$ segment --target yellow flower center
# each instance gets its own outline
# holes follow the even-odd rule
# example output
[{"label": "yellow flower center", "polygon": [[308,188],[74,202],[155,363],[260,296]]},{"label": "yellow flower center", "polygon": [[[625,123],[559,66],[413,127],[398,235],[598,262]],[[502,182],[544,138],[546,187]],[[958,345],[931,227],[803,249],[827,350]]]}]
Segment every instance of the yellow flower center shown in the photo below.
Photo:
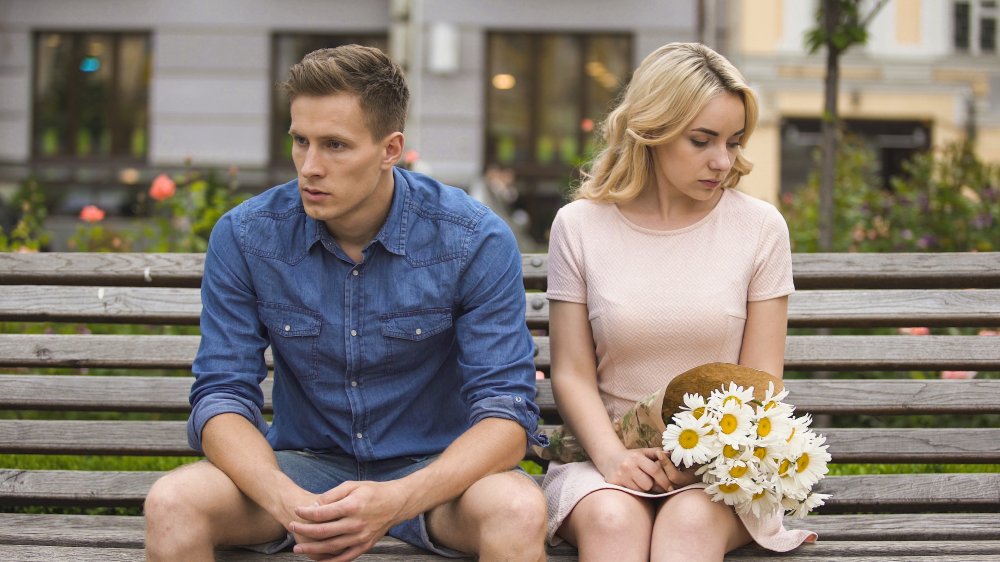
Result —
[{"label": "yellow flower center", "polygon": [[808,453],[804,453],[796,460],[796,471],[800,472],[804,471],[809,465],[810,460]]},{"label": "yellow flower center", "polygon": [[792,463],[787,459],[783,459],[779,466],[779,475],[784,476],[786,475]]},{"label": "yellow flower center", "polygon": [[723,433],[730,434],[736,430],[738,426],[738,421],[735,415],[729,414],[724,414],[720,421],[720,427]]},{"label": "yellow flower center", "polygon": [[736,458],[739,454],[739,450],[735,448],[730,445],[726,444],[723,448],[723,453],[724,457],[729,458]]},{"label": "yellow flower center", "polygon": [[796,432],[796,428],[793,427],[789,436],[786,441],[790,443],[793,438],[794,437]]},{"label": "yellow flower center", "polygon": [[740,478],[744,476],[748,471],[748,467],[744,465],[738,465],[732,467],[729,472],[730,476],[734,478]]},{"label": "yellow flower center", "polygon": [[754,494],[753,493],[752,500],[758,500],[762,498],[766,495],[766,491],[762,491]]},{"label": "yellow flower center", "polygon": [[753,455],[758,458],[758,459],[763,460],[767,454],[767,448],[765,447],[759,447],[754,450]]},{"label": "yellow flower center", "polygon": [[685,449],[693,449],[698,445],[699,439],[699,435],[695,430],[689,429],[685,429],[680,434],[678,438],[678,442],[681,447]]},{"label": "yellow flower center", "polygon": [[730,484],[720,484],[718,489],[724,493],[729,494],[737,492],[740,488],[739,484],[732,483]]},{"label": "yellow flower center", "polygon": [[703,416],[705,411],[705,407],[698,407],[693,410],[692,413],[695,419],[699,419]]},{"label": "yellow flower center", "polygon": [[743,404],[741,400],[736,396],[731,396],[733,395],[726,397],[723,402],[723,406],[724,405],[731,401],[735,401],[738,405],[742,405]]},{"label": "yellow flower center", "polygon": [[771,409],[777,407],[777,406],[776,402],[772,400],[772,401],[767,402],[767,404],[765,404],[764,409],[766,411]]},{"label": "yellow flower center", "polygon": [[766,437],[771,431],[771,423],[770,419],[765,417],[761,419],[758,423],[757,429],[757,433],[759,437]]}]

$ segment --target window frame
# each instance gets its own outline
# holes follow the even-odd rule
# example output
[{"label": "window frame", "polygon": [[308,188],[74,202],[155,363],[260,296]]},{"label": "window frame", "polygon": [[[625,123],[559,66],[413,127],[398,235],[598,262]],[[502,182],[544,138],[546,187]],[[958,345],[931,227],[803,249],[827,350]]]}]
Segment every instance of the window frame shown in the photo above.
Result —
[{"label": "window frame", "polygon": [[[29,157],[32,163],[59,164],[86,164],[143,165],[149,162],[151,132],[149,107],[152,85],[153,33],[147,29],[88,29],[40,28],[32,31],[31,97],[29,151]],[[121,40],[127,37],[139,38],[145,41],[149,76],[145,85],[144,100],[147,110],[145,128],[146,141],[142,156],[134,156],[129,149],[129,132],[117,111],[109,111],[106,116],[111,136],[111,151],[108,155],[95,154],[81,155],[76,153],[76,148],[71,146],[69,150],[52,155],[45,155],[39,150],[40,116],[38,79],[39,81],[39,46],[43,36],[55,34],[68,36],[72,42],[71,61],[79,61],[86,52],[85,36],[108,35],[112,41],[109,58],[112,70],[110,97],[105,103],[105,109],[119,107],[121,82],[123,74],[119,59]],[[71,139],[75,138],[81,122],[81,99],[82,85],[80,80],[69,80],[69,103],[63,110],[68,112],[66,136]]]}]

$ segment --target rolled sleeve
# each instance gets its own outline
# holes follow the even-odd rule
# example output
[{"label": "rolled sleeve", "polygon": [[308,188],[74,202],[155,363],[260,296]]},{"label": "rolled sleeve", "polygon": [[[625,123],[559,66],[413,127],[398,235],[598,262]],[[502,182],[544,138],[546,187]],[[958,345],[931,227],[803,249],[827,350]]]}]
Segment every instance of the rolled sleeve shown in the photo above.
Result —
[{"label": "rolled sleeve", "polygon": [[462,313],[455,319],[460,368],[464,378],[462,393],[469,408],[471,424],[492,416],[518,422],[525,430],[531,443],[540,444],[544,438],[538,435],[539,410],[534,400],[536,394],[534,357],[535,345],[525,323],[525,295],[521,267],[521,255],[513,235],[504,223],[492,213],[487,213],[470,241],[469,259],[462,275]]},{"label": "rolled sleeve", "polygon": [[532,408],[534,402],[520,395],[507,395],[503,396],[496,396],[482,399],[471,405],[470,418],[473,425],[487,418],[498,418],[510,420],[519,424],[525,429],[530,445],[546,446],[546,439],[538,433],[538,413],[537,408]]},{"label": "rolled sleeve", "polygon": [[202,287],[201,341],[192,370],[195,377],[189,399],[192,407],[187,426],[188,444],[197,451],[202,451],[202,431],[210,418],[225,413],[237,413],[256,426],[265,435],[269,429],[262,413],[264,398],[260,382],[268,375],[263,353],[269,343],[258,319],[256,300],[248,267],[237,243],[236,215],[240,206],[221,218],[213,230],[207,252]]}]

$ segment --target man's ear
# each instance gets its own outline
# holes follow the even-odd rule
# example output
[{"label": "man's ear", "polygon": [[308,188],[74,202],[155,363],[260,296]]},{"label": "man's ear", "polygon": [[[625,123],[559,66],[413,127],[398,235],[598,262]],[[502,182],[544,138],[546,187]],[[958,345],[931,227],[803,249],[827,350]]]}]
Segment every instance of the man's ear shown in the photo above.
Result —
[{"label": "man's ear", "polygon": [[395,132],[388,135],[383,139],[384,155],[382,162],[383,169],[389,169],[399,161],[402,156],[405,139],[403,133],[399,132]]}]

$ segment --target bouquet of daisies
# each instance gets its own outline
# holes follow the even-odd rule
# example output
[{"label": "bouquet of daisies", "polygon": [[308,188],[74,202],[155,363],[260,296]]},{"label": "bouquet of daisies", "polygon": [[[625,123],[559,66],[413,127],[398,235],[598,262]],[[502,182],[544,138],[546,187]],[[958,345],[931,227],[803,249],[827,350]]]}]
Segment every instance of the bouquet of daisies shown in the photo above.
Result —
[{"label": "bouquet of daisies", "polygon": [[733,382],[713,390],[707,399],[699,393],[684,393],[683,402],[662,434],[662,445],[675,465],[688,467],[700,465],[696,472],[708,486],[706,490],[713,500],[731,504],[740,515],[766,516],[781,510],[803,517],[824,502],[830,495],[814,493],[810,490],[827,472],[827,464],[831,459],[823,437],[810,430],[810,416],[794,417],[793,407],[783,401],[787,395],[787,390],[776,391],[774,382],[769,381],[762,399],[755,398],[754,386],[743,387]]}]

